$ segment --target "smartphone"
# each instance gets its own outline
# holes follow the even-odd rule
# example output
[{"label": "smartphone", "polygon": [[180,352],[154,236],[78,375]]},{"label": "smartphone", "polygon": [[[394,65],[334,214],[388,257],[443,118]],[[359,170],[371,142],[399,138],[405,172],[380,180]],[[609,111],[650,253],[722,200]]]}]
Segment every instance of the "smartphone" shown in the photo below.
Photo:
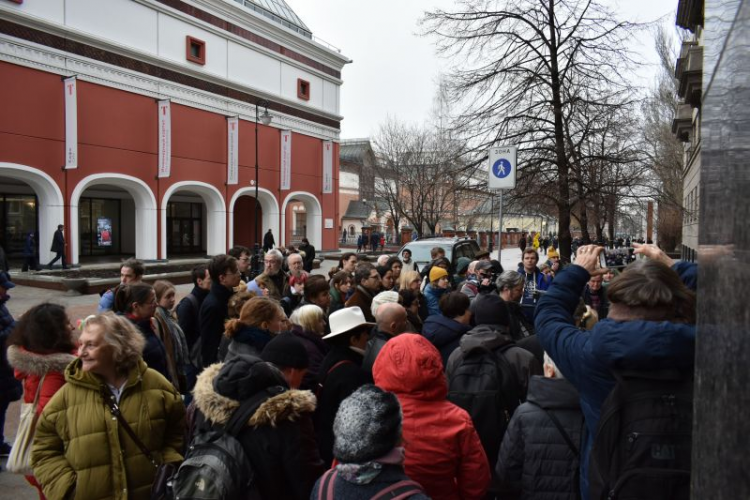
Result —
[{"label": "smartphone", "polygon": [[603,269],[603,268],[607,268],[606,252],[602,251],[599,255],[599,267]]}]

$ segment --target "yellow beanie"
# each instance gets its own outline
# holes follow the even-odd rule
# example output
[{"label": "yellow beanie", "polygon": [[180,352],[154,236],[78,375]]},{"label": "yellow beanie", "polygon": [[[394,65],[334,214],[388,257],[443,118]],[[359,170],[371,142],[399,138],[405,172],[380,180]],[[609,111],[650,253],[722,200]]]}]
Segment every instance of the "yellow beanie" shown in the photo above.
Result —
[{"label": "yellow beanie", "polygon": [[547,257],[550,258],[559,257],[559,255],[558,253],[553,246],[550,246],[547,253]]},{"label": "yellow beanie", "polygon": [[442,268],[437,266],[433,266],[430,271],[429,278],[430,282],[437,282],[440,278],[448,276],[448,272]]}]

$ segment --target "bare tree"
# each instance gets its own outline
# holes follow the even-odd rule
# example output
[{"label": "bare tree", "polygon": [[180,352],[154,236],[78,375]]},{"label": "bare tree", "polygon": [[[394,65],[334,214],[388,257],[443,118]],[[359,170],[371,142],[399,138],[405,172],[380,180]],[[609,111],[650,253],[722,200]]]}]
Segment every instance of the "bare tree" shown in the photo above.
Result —
[{"label": "bare tree", "polygon": [[655,32],[655,44],[660,63],[659,73],[655,85],[650,91],[642,107],[644,122],[643,131],[644,151],[650,161],[653,181],[650,186],[659,207],[657,225],[657,233],[659,237],[659,244],[666,250],[671,251],[680,243],[682,235],[683,193],[683,174],[684,163],[682,142],[672,133],[672,121],[675,116],[679,102],[676,82],[674,77],[675,57],[673,50],[675,40],[663,26]]},{"label": "bare tree", "polygon": [[[625,73],[630,62],[626,42],[635,26],[617,20],[612,12],[594,0],[459,0],[454,11],[439,10],[427,13],[423,21],[425,33],[437,36],[440,49],[456,61],[456,69],[449,75],[450,89],[454,98],[467,106],[456,122],[457,127],[472,146],[468,151],[478,153],[499,144],[519,144],[522,167],[515,196],[530,198],[542,196],[555,200],[559,223],[558,232],[563,260],[569,260],[571,210],[575,203],[571,191],[573,176],[570,146],[565,130],[566,118],[577,111],[575,104],[583,100],[589,106],[611,107],[620,105],[630,95]],[[565,91],[575,87],[575,93]]]},{"label": "bare tree", "polygon": [[373,143],[377,158],[375,190],[376,196],[387,203],[397,230],[403,217],[422,234],[434,234],[438,223],[445,219],[454,219],[455,213],[454,208],[461,200],[460,194],[471,181],[465,176],[466,168],[461,159],[460,149],[454,142],[443,140],[436,129],[405,124],[391,119],[381,125]]}]

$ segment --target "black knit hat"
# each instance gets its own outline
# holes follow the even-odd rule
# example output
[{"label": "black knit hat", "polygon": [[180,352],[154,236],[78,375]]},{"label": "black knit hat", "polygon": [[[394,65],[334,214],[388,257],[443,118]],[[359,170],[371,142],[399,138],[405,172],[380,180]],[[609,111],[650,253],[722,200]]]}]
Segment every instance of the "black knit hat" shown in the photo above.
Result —
[{"label": "black knit hat", "polygon": [[261,354],[261,358],[265,361],[273,364],[280,368],[293,368],[304,369],[309,367],[309,357],[306,349],[302,342],[292,333],[284,333],[275,337],[266,345]]},{"label": "black knit hat", "polygon": [[496,293],[481,293],[472,302],[470,309],[472,312],[474,325],[498,325],[508,327],[510,324],[510,317],[507,305]]},{"label": "black knit hat", "polygon": [[400,443],[402,428],[402,416],[400,404],[394,393],[386,392],[370,383],[361,387],[342,402],[336,415],[333,428],[335,438],[333,452],[337,460],[343,463],[356,463],[361,464],[384,456]]},{"label": "black knit hat", "polygon": [[224,363],[213,382],[213,388],[219,395],[238,401],[245,401],[261,391],[268,388],[278,386],[287,387],[287,383],[280,371],[271,365],[258,358],[250,356],[238,356]]}]

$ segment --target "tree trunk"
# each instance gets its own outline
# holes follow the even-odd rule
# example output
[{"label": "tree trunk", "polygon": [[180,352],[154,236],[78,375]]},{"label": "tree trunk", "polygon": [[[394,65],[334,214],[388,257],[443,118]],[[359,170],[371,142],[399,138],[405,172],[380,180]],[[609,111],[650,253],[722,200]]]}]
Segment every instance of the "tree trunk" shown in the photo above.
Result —
[{"label": "tree trunk", "polygon": [[558,187],[559,199],[557,203],[558,209],[558,237],[560,258],[563,263],[570,262],[572,239],[570,229],[571,215],[568,160],[565,153],[565,138],[562,111],[561,85],[559,72],[557,46],[557,34],[555,24],[555,12],[554,8],[555,0],[548,0],[548,22],[550,42],[550,60],[551,66],[550,70],[552,94],[552,102],[554,113],[555,144],[556,160],[558,171]]},{"label": "tree trunk", "polygon": [[590,234],[588,228],[588,212],[585,200],[581,200],[580,205],[580,219],[582,238],[584,244],[590,244],[591,240]]}]

